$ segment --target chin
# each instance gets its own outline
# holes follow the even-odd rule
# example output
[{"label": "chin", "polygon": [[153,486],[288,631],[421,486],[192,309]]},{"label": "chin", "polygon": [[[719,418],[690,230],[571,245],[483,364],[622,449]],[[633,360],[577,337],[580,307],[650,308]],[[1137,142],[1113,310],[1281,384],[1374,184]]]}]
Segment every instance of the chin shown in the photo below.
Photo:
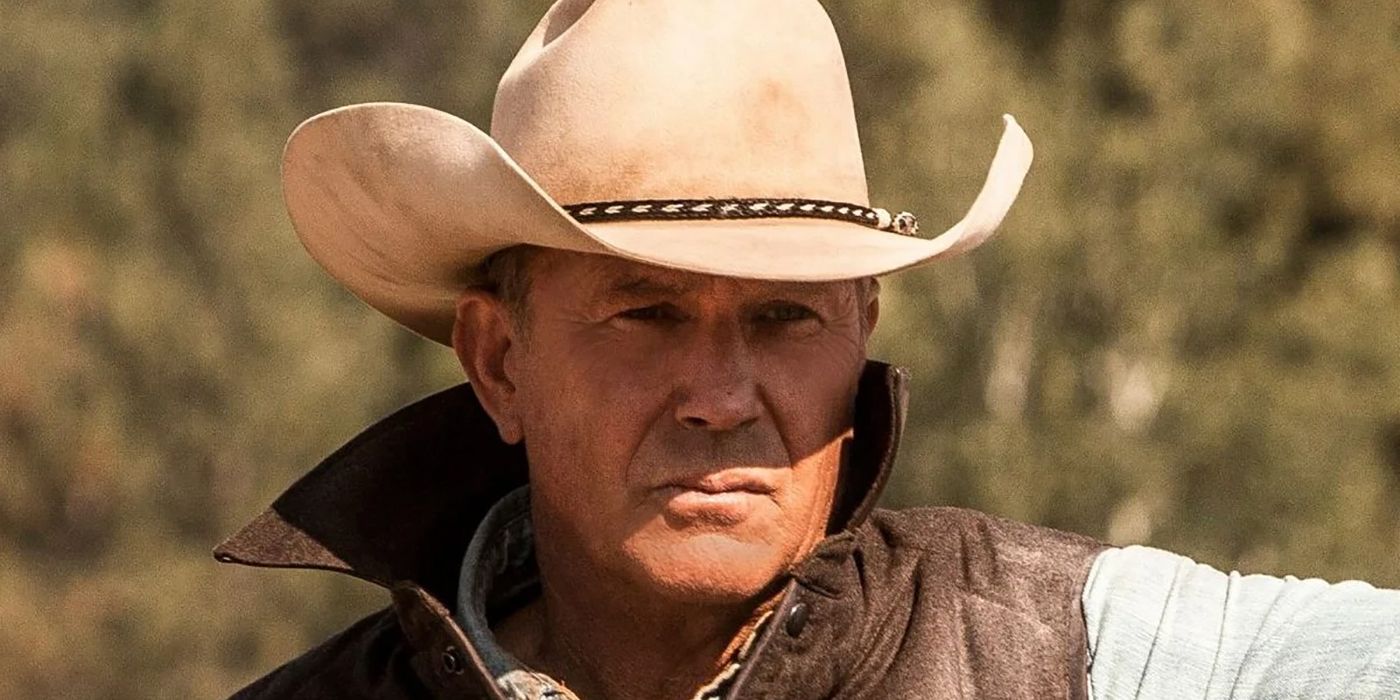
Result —
[{"label": "chin", "polygon": [[663,597],[678,602],[706,605],[735,604],[754,600],[769,592],[772,585],[787,568],[787,559],[779,548],[768,542],[748,542],[725,533],[670,533],[658,538],[640,537],[624,546],[625,554],[634,566],[639,583]]}]

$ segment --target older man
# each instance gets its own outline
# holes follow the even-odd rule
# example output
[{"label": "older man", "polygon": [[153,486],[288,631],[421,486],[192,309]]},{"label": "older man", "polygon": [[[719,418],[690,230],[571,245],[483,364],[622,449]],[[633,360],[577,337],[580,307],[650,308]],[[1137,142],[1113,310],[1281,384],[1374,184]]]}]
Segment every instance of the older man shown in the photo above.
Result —
[{"label": "older man", "polygon": [[1388,696],[1400,675],[1400,595],[1363,585],[1230,577],[1154,549],[1107,550],[1096,541],[955,509],[876,510],[898,441],[904,411],[903,372],[866,359],[866,343],[879,317],[877,276],[968,250],[991,235],[1014,200],[1030,162],[1030,141],[1010,118],[985,186],[966,218],[938,237],[918,238],[915,217],[869,206],[844,64],[828,19],[814,0],[563,0],[548,13],[502,81],[490,136],[442,112],[407,105],[363,104],[317,116],[292,135],[283,176],[292,221],[311,254],[362,299],[419,333],[453,347],[470,382],[393,414],[330,457],[216,552],[222,561],[340,570],[392,588],[393,607],[368,618],[245,689],[244,697],[714,698],[723,697],[1107,697]]}]

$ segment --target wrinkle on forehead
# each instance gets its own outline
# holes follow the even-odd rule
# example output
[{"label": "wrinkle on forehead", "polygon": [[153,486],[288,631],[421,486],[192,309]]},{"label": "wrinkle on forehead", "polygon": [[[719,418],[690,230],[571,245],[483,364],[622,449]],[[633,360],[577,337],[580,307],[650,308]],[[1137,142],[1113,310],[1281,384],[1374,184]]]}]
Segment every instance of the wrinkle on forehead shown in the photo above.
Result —
[{"label": "wrinkle on forehead", "polygon": [[858,281],[832,282],[801,282],[740,279],[665,268],[609,256],[565,251],[551,250],[542,256],[535,270],[537,283],[545,277],[568,285],[589,301],[599,302],[621,298],[648,297],[679,297],[714,293],[722,291],[751,293],[758,296],[804,299],[825,295],[833,291],[847,295],[858,288]]}]

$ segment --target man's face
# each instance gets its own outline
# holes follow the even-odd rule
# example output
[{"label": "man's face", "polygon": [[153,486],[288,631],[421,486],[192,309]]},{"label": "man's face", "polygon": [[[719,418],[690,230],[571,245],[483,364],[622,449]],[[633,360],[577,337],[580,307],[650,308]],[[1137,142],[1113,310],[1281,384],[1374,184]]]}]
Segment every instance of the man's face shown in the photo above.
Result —
[{"label": "man's face", "polygon": [[506,406],[525,440],[542,565],[552,556],[560,568],[603,572],[608,579],[686,602],[726,603],[754,598],[823,537],[838,477],[843,438],[849,437],[852,409],[867,336],[859,287],[852,282],[798,284],[742,280],[674,271],[603,256],[543,250],[529,262],[530,290],[524,330],[514,328],[502,364],[514,392]]}]

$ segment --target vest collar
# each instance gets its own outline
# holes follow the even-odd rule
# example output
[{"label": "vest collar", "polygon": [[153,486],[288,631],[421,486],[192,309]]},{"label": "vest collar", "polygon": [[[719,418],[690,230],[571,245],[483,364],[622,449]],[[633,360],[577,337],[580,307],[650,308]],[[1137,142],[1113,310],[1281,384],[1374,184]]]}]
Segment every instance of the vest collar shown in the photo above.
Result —
[{"label": "vest collar", "polygon": [[[503,443],[469,385],[463,384],[412,403],[365,430],[288,488],[270,507],[213,551],[219,561],[262,567],[324,569],[348,574],[389,588],[404,581],[419,584],[450,606],[455,599],[458,570],[465,547],[488,510],[508,493],[528,483],[524,448]],[[887,481],[902,431],[907,403],[907,370],[871,360],[863,370],[856,402],[855,423],[832,516],[831,533],[853,529],[867,519]]]}]

